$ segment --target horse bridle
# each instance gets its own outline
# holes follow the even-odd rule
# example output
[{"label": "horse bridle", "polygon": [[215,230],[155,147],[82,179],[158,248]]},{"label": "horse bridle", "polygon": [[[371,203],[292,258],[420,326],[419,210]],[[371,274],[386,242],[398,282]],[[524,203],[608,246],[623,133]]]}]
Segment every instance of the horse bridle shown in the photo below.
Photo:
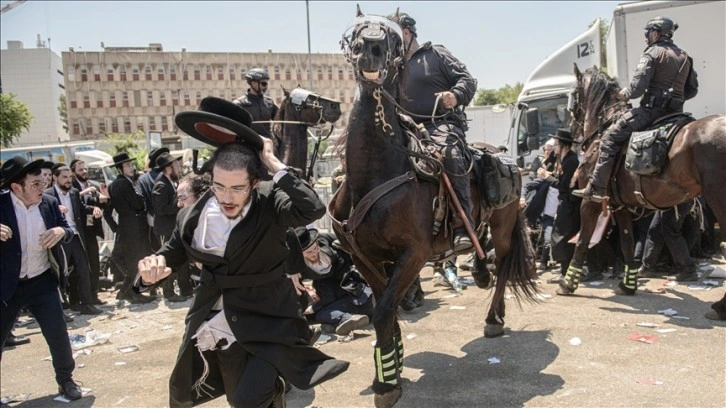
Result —
[{"label": "horse bridle", "polygon": [[[388,44],[386,52],[386,61],[393,61],[391,65],[396,69],[396,75],[398,70],[405,62],[406,51],[403,42],[403,35],[401,27],[396,23],[383,16],[371,15],[363,15],[355,18],[345,31],[341,40],[340,45],[347,62],[354,64],[353,49],[355,40],[360,36],[364,38],[379,39],[384,35]],[[400,45],[396,46],[391,38],[391,33],[396,34],[401,41]],[[387,63],[381,73],[382,79],[388,76],[389,65]],[[397,55],[393,58],[392,49],[398,49]],[[354,74],[359,77],[359,71]]]}]

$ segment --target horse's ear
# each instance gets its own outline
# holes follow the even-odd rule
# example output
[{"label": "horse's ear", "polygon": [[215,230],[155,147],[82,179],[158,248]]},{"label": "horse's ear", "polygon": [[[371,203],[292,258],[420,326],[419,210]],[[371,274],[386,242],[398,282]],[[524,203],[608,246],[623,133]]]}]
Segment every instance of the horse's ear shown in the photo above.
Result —
[{"label": "horse's ear", "polygon": [[593,71],[598,72],[600,72],[599,66],[598,68],[596,65],[593,65]]},{"label": "horse's ear", "polygon": [[290,91],[288,91],[285,87],[281,85],[281,87],[285,96],[285,97],[289,97],[290,93]]},{"label": "horse's ear", "polygon": [[400,21],[400,7],[397,7],[395,14],[396,20],[396,21]]},{"label": "horse's ear", "polygon": [[582,75],[576,63],[574,63],[574,73],[577,81],[579,82],[581,78]]},{"label": "horse's ear", "polygon": [[364,15],[361,10],[359,4],[356,4],[357,10],[356,17],[360,17]]}]

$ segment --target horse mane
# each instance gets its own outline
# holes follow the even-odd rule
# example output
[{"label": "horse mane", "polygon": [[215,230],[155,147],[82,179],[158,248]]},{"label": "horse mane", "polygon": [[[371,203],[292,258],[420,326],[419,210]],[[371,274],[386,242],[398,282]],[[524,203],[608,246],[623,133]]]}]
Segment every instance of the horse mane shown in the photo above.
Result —
[{"label": "horse mane", "polygon": [[596,67],[591,67],[586,70],[584,75],[590,75],[590,82],[586,94],[588,95],[589,101],[586,105],[587,109],[585,113],[587,118],[588,116],[593,115],[597,116],[602,111],[613,96],[613,90],[616,94],[620,88],[616,80],[610,77],[605,73],[601,71]]},{"label": "horse mane", "polygon": [[[283,120],[285,116],[286,110],[287,105],[289,100],[289,95],[283,99],[273,120],[278,121]],[[281,123],[273,123],[272,128],[273,135],[282,141],[283,131],[283,127]]]}]

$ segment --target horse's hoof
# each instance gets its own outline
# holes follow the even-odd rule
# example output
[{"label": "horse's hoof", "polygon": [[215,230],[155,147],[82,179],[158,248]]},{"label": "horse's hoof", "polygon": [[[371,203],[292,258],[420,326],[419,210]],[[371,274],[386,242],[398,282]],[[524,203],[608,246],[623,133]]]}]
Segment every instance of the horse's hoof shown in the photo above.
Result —
[{"label": "horse's hoof", "polygon": [[637,290],[628,288],[624,286],[622,282],[620,282],[618,286],[614,290],[615,295],[633,296],[635,295]]},{"label": "horse's hoof", "polygon": [[494,276],[491,272],[488,271],[484,272],[472,271],[471,275],[475,282],[477,286],[482,289],[491,289],[494,285],[495,281]]},{"label": "horse's hoof", "polygon": [[575,290],[575,289],[570,288],[563,283],[561,282],[560,281],[558,289],[556,290],[556,294],[561,295],[570,295],[574,294]]},{"label": "horse's hoof", "polygon": [[374,400],[374,404],[376,408],[390,408],[394,406],[400,398],[402,394],[402,388],[395,388],[390,391],[383,394],[375,394]]},{"label": "horse's hoof", "polygon": [[486,338],[493,338],[498,337],[504,334],[504,325],[502,324],[486,324],[484,330],[484,334]]}]

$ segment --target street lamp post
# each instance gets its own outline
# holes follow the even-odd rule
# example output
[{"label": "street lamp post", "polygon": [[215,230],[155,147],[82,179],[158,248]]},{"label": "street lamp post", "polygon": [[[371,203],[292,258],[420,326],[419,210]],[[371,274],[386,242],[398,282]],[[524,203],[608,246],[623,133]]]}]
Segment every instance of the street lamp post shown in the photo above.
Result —
[{"label": "street lamp post", "polygon": [[311,62],[311,40],[310,33],[309,10],[309,2],[310,1],[306,0],[306,4],[307,26],[308,52],[308,65],[309,87],[309,91],[313,91],[312,67]]}]

